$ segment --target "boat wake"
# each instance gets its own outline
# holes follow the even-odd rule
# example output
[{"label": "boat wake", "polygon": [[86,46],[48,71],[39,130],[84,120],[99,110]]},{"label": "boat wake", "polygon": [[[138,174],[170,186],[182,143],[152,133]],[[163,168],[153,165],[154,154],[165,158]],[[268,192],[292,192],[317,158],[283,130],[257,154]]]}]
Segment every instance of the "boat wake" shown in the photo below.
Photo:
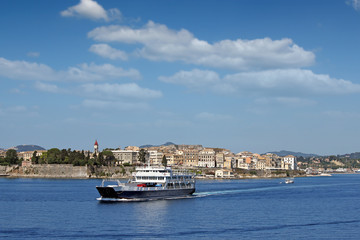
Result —
[{"label": "boat wake", "polygon": [[196,197],[192,195],[188,195],[190,196],[181,196],[173,197],[155,198],[134,198],[130,199],[110,198],[96,198],[99,202],[103,203],[126,202],[141,202],[152,201],[165,200],[169,200],[186,199],[190,199]]},{"label": "boat wake", "polygon": [[328,187],[336,185],[354,185],[354,183],[348,184],[327,184],[307,185],[295,185],[291,184],[291,186],[287,185],[288,184],[282,185],[273,186],[256,188],[243,189],[239,189],[225,190],[217,191],[201,192],[197,192],[192,195],[195,197],[203,197],[217,195],[221,195],[239,193],[259,192],[264,191],[270,191],[284,189],[306,188],[311,188]]},{"label": "boat wake", "polygon": [[244,189],[225,190],[219,191],[201,192],[194,193],[193,196],[198,197],[203,197],[215,195],[221,195],[238,193],[253,192],[264,191],[268,191],[282,188],[284,187],[262,187],[262,188]]}]

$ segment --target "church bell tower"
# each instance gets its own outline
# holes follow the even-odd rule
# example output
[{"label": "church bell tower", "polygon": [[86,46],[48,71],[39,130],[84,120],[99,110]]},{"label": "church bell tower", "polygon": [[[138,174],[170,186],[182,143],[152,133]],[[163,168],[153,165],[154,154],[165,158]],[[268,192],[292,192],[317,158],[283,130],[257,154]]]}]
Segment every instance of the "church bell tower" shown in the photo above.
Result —
[{"label": "church bell tower", "polygon": [[98,145],[98,143],[96,139],[94,146],[94,155],[98,156],[99,152]]}]

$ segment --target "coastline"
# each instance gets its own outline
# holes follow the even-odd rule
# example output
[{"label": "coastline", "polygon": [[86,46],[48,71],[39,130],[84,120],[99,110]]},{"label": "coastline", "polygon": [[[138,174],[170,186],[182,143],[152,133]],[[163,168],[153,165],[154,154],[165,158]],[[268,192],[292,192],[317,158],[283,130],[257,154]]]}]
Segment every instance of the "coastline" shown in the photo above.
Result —
[{"label": "coastline", "polygon": [[[61,179],[121,179],[125,180],[130,178],[136,167],[110,166],[75,166],[68,164],[35,164],[37,165],[25,166],[0,166],[0,177],[9,178],[38,178]],[[308,177],[303,171],[284,170],[280,171],[278,170],[274,171],[268,170],[246,170],[234,169],[231,176],[215,177],[215,171],[220,169],[218,168],[191,168],[193,169],[187,169],[197,174],[196,179],[199,180],[203,179],[208,180],[213,179],[217,180],[228,179],[263,179],[295,177]]]}]

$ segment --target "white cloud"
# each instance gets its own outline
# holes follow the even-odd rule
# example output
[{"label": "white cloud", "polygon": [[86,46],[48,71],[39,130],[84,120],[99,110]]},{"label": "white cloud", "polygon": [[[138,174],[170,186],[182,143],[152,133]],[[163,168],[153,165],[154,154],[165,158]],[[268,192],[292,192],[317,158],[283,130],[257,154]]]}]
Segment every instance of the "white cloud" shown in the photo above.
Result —
[{"label": "white cloud", "polygon": [[284,69],[270,70],[255,72],[245,72],[234,74],[230,74],[220,78],[216,72],[195,69],[191,71],[181,71],[169,77],[159,77],[159,80],[170,83],[184,85],[190,89],[198,91],[201,90],[209,90],[216,93],[247,93],[260,92],[264,94],[300,95],[317,94],[341,94],[360,93],[360,85],[347,80],[332,78],[328,75],[316,74],[309,70],[297,69]]},{"label": "white cloud", "polygon": [[126,77],[127,78],[136,79],[140,79],[141,75],[138,70],[134,69],[124,70],[123,68],[112,66],[114,65],[109,64],[97,65],[93,63],[89,64],[84,63],[76,67],[70,67],[67,71],[62,73],[65,79],[72,81],[72,80],[83,81],[103,81],[113,79],[117,79]]},{"label": "white cloud", "polygon": [[28,51],[27,56],[31,57],[36,58],[40,56],[40,53],[38,52],[29,52]]},{"label": "white cloud", "polygon": [[193,88],[200,89],[210,85],[215,84],[220,82],[220,78],[218,74],[217,73],[213,71],[195,69],[191,71],[180,71],[170,77],[160,76],[159,79],[160,80],[164,82],[177,84],[182,85],[184,85],[190,88]]},{"label": "white cloud", "polygon": [[110,21],[112,20],[121,18],[121,12],[117,9],[111,9],[107,11],[99,4],[95,1],[93,0],[81,0],[80,3],[65,10],[60,13],[63,17],[76,17],[85,18],[93,20],[101,20]]},{"label": "white cloud", "polygon": [[97,97],[110,99],[125,98],[147,99],[158,98],[162,97],[161,91],[153,90],[139,87],[136,83],[120,84],[110,84],[106,83],[104,84],[85,84],[81,86],[82,92],[93,97]]},{"label": "white cloud", "polygon": [[115,49],[111,47],[107,44],[94,44],[90,47],[89,51],[90,51],[99,55],[105,58],[108,58],[114,60],[116,59],[127,60],[127,55],[125,52]]},{"label": "white cloud", "polygon": [[48,66],[43,64],[33,63],[35,62],[17,61],[11,61],[0,57],[0,75],[6,77],[13,79],[22,80],[56,80],[56,72]]},{"label": "white cloud", "polygon": [[88,33],[88,37],[92,38],[97,41],[112,42],[119,42],[131,44],[142,44],[143,48],[137,50],[137,54],[145,58],[156,61],[181,61],[188,63],[213,67],[240,70],[278,68],[294,68],[308,66],[314,63],[315,55],[311,52],[304,49],[293,43],[291,39],[286,38],[279,40],[273,40],[269,38],[250,40],[223,40],[212,44],[194,37],[192,33],[184,29],[177,31],[169,29],[165,25],[159,24],[149,21],[143,28],[135,29],[125,26],[120,26],[116,25],[99,27]]},{"label": "white cloud", "polygon": [[11,117],[10,118],[15,116],[18,117],[34,117],[38,116],[38,112],[35,110],[38,110],[34,106],[30,108],[26,106],[22,105],[8,106],[4,106],[0,105],[0,116],[9,117]]},{"label": "white cloud", "polygon": [[36,82],[35,84],[35,88],[41,91],[53,93],[58,93],[64,91],[62,90],[57,86],[53,84],[49,84],[40,82]]},{"label": "white cloud", "polygon": [[255,103],[265,105],[269,105],[278,104],[293,107],[300,107],[311,106],[316,104],[316,101],[311,100],[303,98],[295,97],[277,97],[267,98],[263,97],[265,98],[260,98],[255,100]]},{"label": "white cloud", "polygon": [[241,90],[268,91],[296,93],[309,94],[337,94],[360,93],[360,85],[341,79],[332,78],[328,75],[320,74],[316,74],[309,70],[297,69],[278,69],[276,70],[271,70],[256,72],[247,72],[229,75],[225,76],[223,80]]},{"label": "white cloud", "polygon": [[345,2],[347,3],[347,4],[353,7],[356,11],[360,11],[360,0],[349,0]]},{"label": "white cloud", "polygon": [[77,81],[90,82],[95,81],[116,80],[122,78],[141,79],[141,75],[138,70],[134,69],[124,70],[126,69],[109,64],[97,65],[93,63],[89,64],[84,63],[74,67],[70,67],[64,71],[56,71],[47,65],[23,61],[11,61],[0,57],[0,75],[11,79],[22,80],[51,81]]},{"label": "white cloud", "polygon": [[195,118],[204,121],[221,121],[230,120],[233,118],[229,115],[226,115],[210,113],[206,112],[201,112],[195,116]]},{"label": "white cloud", "polygon": [[112,101],[96,100],[90,99],[86,99],[82,102],[81,106],[88,108],[95,109],[100,109],[107,110],[111,109],[126,110],[145,110],[149,108],[148,104],[144,103],[136,103],[124,102]]}]

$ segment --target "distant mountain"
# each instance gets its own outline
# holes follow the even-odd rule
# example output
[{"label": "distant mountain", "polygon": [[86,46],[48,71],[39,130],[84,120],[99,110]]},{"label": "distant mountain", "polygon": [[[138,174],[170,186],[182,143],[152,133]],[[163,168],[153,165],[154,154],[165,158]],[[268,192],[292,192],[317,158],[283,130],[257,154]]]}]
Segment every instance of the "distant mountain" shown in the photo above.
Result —
[{"label": "distant mountain", "polygon": [[144,148],[157,147],[164,146],[177,145],[175,143],[169,142],[164,143],[166,144],[158,145],[144,145],[140,146],[140,148]]},{"label": "distant mountain", "polygon": [[280,151],[268,152],[266,153],[272,153],[282,157],[289,155],[292,155],[296,157],[305,157],[303,158],[312,157],[316,157],[320,155],[314,154],[308,154],[299,152],[295,152],[283,150]]},{"label": "distant mountain", "polygon": [[360,152],[356,152],[354,153],[346,154],[342,155],[338,155],[339,157],[343,157],[353,159],[360,159]]},{"label": "distant mountain", "polygon": [[37,145],[18,145],[18,146],[11,148],[14,149],[18,152],[30,151],[41,150],[47,150],[42,147]]}]

